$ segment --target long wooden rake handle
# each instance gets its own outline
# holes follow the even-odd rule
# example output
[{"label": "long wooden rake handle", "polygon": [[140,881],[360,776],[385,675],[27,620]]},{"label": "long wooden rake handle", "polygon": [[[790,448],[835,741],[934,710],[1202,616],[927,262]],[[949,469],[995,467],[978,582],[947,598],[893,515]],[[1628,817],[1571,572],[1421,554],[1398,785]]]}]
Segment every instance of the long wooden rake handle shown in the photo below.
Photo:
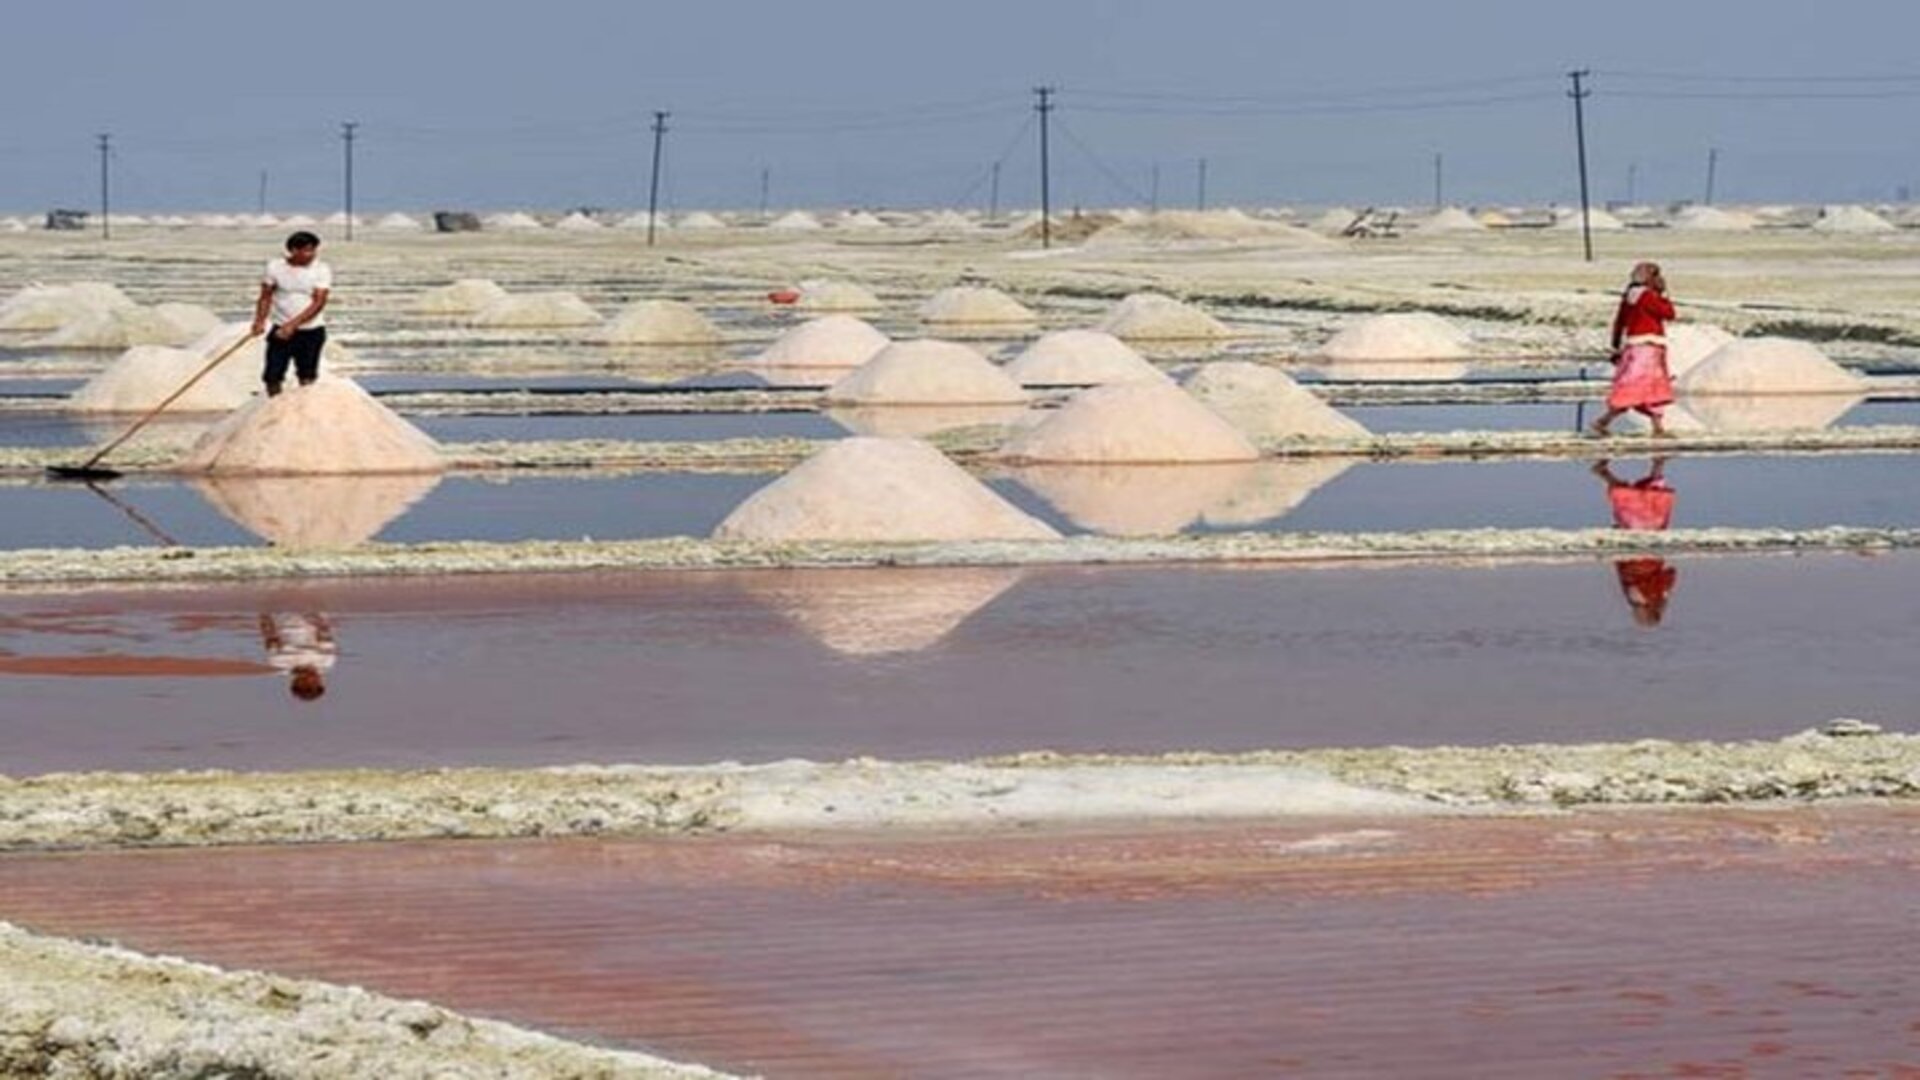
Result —
[{"label": "long wooden rake handle", "polygon": [[152,409],[142,416],[125,431],[93,455],[79,468],[84,471],[92,469],[109,454],[123,444],[218,366],[259,335],[251,331],[215,356],[197,372]]}]

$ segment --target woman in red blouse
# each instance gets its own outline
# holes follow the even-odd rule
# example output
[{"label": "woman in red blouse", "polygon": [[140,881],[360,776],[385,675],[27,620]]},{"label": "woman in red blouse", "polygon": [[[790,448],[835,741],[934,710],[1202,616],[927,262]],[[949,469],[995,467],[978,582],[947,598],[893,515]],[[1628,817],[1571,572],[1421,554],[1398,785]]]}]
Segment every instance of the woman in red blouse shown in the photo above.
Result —
[{"label": "woman in red blouse", "polygon": [[1598,436],[1609,436],[1611,422],[1628,411],[1638,411],[1649,418],[1654,436],[1667,435],[1660,409],[1674,400],[1673,386],[1667,365],[1665,324],[1677,315],[1666,293],[1666,284],[1658,264],[1643,262],[1635,266],[1617,312],[1611,334],[1612,356],[1615,367],[1606,412],[1591,425]]}]

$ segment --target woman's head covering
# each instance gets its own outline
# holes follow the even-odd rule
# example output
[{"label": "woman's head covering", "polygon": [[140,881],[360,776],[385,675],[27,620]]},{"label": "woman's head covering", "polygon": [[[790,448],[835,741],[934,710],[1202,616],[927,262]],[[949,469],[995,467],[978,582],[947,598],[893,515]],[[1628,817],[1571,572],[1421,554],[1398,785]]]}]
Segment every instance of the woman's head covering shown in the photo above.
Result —
[{"label": "woman's head covering", "polygon": [[1640,286],[1646,286],[1651,284],[1654,278],[1661,273],[1658,264],[1648,261],[1644,261],[1635,265],[1630,276],[1630,284]]}]

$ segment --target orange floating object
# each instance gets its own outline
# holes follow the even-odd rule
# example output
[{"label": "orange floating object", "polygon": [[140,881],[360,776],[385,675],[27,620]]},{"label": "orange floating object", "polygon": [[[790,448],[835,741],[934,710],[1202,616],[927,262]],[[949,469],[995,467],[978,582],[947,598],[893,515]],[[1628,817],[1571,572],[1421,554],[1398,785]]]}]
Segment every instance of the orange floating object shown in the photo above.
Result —
[{"label": "orange floating object", "polygon": [[801,295],[797,289],[786,288],[773,291],[767,294],[769,301],[777,305],[791,305],[797,303]]}]

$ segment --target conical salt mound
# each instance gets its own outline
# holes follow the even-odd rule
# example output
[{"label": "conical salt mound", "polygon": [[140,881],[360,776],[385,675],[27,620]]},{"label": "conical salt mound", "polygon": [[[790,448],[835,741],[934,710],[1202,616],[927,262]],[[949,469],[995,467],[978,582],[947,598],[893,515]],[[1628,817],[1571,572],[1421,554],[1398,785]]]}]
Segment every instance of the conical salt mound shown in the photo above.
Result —
[{"label": "conical salt mound", "polygon": [[845,369],[858,368],[891,343],[888,337],[861,319],[847,315],[828,315],[804,322],[786,331],[754,359],[756,364],[767,367]]},{"label": "conical salt mound", "polygon": [[1818,348],[1805,342],[1775,337],[1736,340],[1713,352],[1679,379],[1676,386],[1681,396],[1807,394],[1842,394],[1863,392],[1866,384],[1862,378],[1828,359]]},{"label": "conical salt mound", "polygon": [[435,442],[349,380],[324,376],[311,386],[291,386],[277,397],[258,396],[206,431],[178,464],[179,471],[223,475],[269,475],[434,473],[446,467]]},{"label": "conical salt mound", "polygon": [[835,227],[852,230],[870,230],[883,229],[888,227],[886,222],[878,217],[866,211],[854,211],[842,215],[835,220]]},{"label": "conical salt mound", "polygon": [[537,219],[523,212],[496,213],[487,217],[482,221],[486,229],[504,231],[532,231],[541,230],[546,227]]},{"label": "conical salt mound", "polygon": [[876,405],[987,404],[1024,404],[1029,396],[1019,384],[973,349],[955,343],[932,340],[918,340],[891,343],[829,388],[824,399],[831,403]]},{"label": "conical salt mound", "polygon": [[1096,387],[1077,394],[1054,415],[1010,441],[1002,455],[1009,460],[1042,463],[1159,464],[1247,461],[1259,458],[1258,449],[1231,424],[1177,386],[1165,381],[1139,381]]},{"label": "conical salt mound", "polygon": [[744,589],[760,602],[777,611],[814,638],[839,653],[862,656],[920,651],[933,646],[1020,580],[1021,570],[1008,567],[940,567],[863,570],[785,570],[756,573],[745,581]]},{"label": "conical salt mound", "polygon": [[132,309],[138,306],[116,286],[102,282],[77,282],[63,285],[29,285],[0,302],[0,331],[52,331],[77,320],[118,310]]},{"label": "conical salt mound", "polygon": [[1727,211],[1716,207],[1700,205],[1688,207],[1676,214],[1671,223],[1671,227],[1677,230],[1695,232],[1721,232],[1750,231],[1757,224],[1750,216]]},{"label": "conical salt mound", "polygon": [[707,317],[691,305],[679,300],[637,300],[618,311],[600,333],[600,339],[609,343],[649,345],[706,345],[720,342],[721,334]]},{"label": "conical salt mound", "polygon": [[1029,417],[1029,413],[1025,405],[839,405],[826,409],[825,416],[852,434],[873,436],[925,438],[943,432],[971,428],[1011,428]]},{"label": "conical salt mound", "polygon": [[1030,309],[998,289],[972,286],[955,286],[938,291],[919,306],[918,315],[923,321],[936,324],[1022,324],[1035,322],[1036,316]]},{"label": "conical salt mound", "polygon": [[1488,228],[1482,222],[1458,207],[1446,207],[1417,223],[1419,230],[1424,233],[1469,232],[1484,232]]},{"label": "conical salt mound", "polygon": [[889,542],[1054,539],[1057,532],[1013,506],[928,444],[916,440],[855,437],[834,443],[745,500],[713,531],[716,539],[772,542],[821,541]]},{"label": "conical salt mound", "polygon": [[1332,234],[1338,234],[1353,226],[1360,216],[1358,212],[1350,208],[1342,206],[1335,206],[1324,211],[1314,219],[1310,226],[1315,231]]},{"label": "conical salt mound", "polygon": [[1205,524],[1217,527],[1242,527],[1275,521],[1289,514],[1316,491],[1347,471],[1354,463],[1353,459],[1320,457],[1297,460],[1264,461],[1250,467],[1250,471],[1230,493],[1206,506],[1200,517]]},{"label": "conical salt mound", "polygon": [[1336,360],[1420,360],[1455,359],[1470,356],[1471,342],[1466,333],[1445,319],[1425,311],[1372,316],[1342,330],[1324,345],[1322,353],[1326,358]]},{"label": "conical salt mound", "polygon": [[1192,305],[1156,293],[1137,293],[1124,297],[1095,327],[1126,341],[1216,340],[1233,336],[1232,330],[1212,316]]},{"label": "conical salt mound", "polygon": [[422,223],[402,213],[394,212],[383,216],[372,223],[375,229],[390,231],[396,231],[417,232],[423,229]]},{"label": "conical salt mound", "polygon": [[795,305],[802,310],[820,312],[877,311],[882,305],[877,296],[869,290],[859,285],[840,281],[813,279],[800,282],[796,288],[800,295]]},{"label": "conical salt mound", "polygon": [[482,309],[470,319],[469,325],[478,328],[528,328],[588,326],[602,323],[601,315],[571,292],[544,292],[508,295]]},{"label": "conical salt mound", "polygon": [[1826,233],[1853,234],[1883,233],[1896,231],[1896,226],[1864,207],[1848,205],[1824,207],[1820,216],[1811,226],[1814,230]]},{"label": "conical salt mound", "polygon": [[1670,375],[1677,378],[1689,371],[1714,352],[1735,340],[1732,334],[1715,325],[1689,322],[1675,322],[1666,326],[1667,360]]},{"label": "conical salt mound", "polygon": [[[73,411],[123,413],[144,412],[155,408],[201,370],[211,357],[189,349],[144,345],[130,348],[71,395],[65,406]],[[167,408],[174,412],[226,412],[243,405],[258,387],[259,371],[233,357],[216,367]]]},{"label": "conical salt mound", "polygon": [[451,284],[430,289],[416,298],[412,309],[417,313],[436,315],[472,315],[507,297],[508,291],[490,279],[460,279]]},{"label": "conical salt mound", "polygon": [[1164,380],[1166,376],[1129,346],[1111,334],[1094,330],[1066,330],[1044,334],[1004,368],[1005,373],[1025,386],[1050,385],[1088,386],[1148,379]]},{"label": "conical salt mound", "polygon": [[1750,395],[1721,394],[1685,396],[1682,405],[1671,410],[1667,422],[1669,430],[1687,430],[1674,424],[1674,413],[1692,417],[1700,429],[1718,433],[1738,432],[1817,431],[1829,427],[1866,398],[1860,392]]},{"label": "conical salt mound", "polygon": [[707,230],[722,229],[726,227],[726,222],[710,212],[704,211],[694,211],[685,215],[678,224],[679,230]]},{"label": "conical salt mound", "polygon": [[618,227],[625,229],[645,230],[650,226],[657,231],[669,229],[671,224],[665,212],[651,215],[643,211],[624,216],[617,223]]},{"label": "conical salt mound", "polygon": [[346,549],[371,540],[435,488],[441,480],[436,473],[367,476],[208,476],[192,480],[193,487],[222,515],[274,546],[292,550]]},{"label": "conical salt mound", "polygon": [[805,211],[795,210],[780,216],[769,223],[767,228],[782,231],[816,231],[823,228],[822,223],[813,215]]},{"label": "conical salt mound", "polygon": [[1277,369],[1248,361],[1209,362],[1196,369],[1182,382],[1187,392],[1230,422],[1238,430],[1252,439],[1325,438],[1363,438],[1369,433],[1362,425],[1342,414]]},{"label": "conical salt mound", "polygon": [[93,312],[64,324],[52,333],[33,342],[37,346],[51,348],[93,349],[122,349],[137,345],[182,346],[221,324],[219,317],[212,312],[196,305],[168,303],[149,308],[135,307]]},{"label": "conical salt mound", "polygon": [[553,229],[561,231],[599,231],[605,228],[600,222],[581,212],[576,211],[566,215],[554,224]]},{"label": "conical salt mound", "polygon": [[1625,223],[1607,210],[1596,208],[1590,208],[1584,225],[1581,211],[1576,209],[1561,212],[1551,228],[1560,230],[1579,231],[1586,227],[1595,232],[1608,231],[1621,231],[1626,228]]},{"label": "conical salt mound", "polygon": [[1115,536],[1160,536],[1177,534],[1198,520],[1207,506],[1220,504],[1248,482],[1260,465],[1253,462],[1147,465],[1034,464],[1012,470],[1015,481],[1038,495],[1075,526],[1097,534]]}]

